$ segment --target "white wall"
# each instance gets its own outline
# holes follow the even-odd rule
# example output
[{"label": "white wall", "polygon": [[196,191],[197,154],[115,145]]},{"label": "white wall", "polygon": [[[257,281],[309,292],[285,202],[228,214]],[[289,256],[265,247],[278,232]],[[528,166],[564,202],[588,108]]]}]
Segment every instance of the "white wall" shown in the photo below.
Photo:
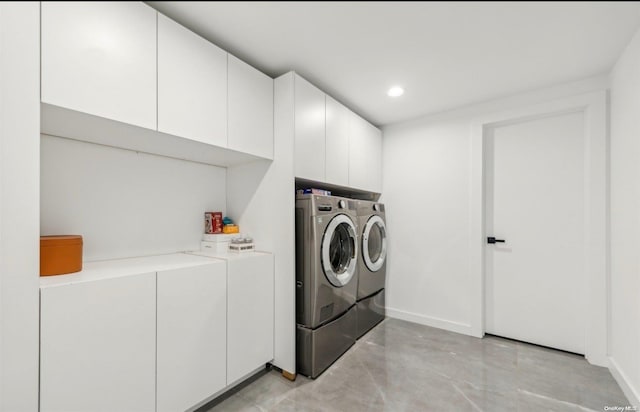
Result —
[{"label": "white wall", "polygon": [[612,371],[630,400],[640,407],[640,221],[640,30],[625,50],[613,69],[611,76],[611,144],[610,148],[611,164],[611,197],[610,201],[611,219],[611,297],[610,354],[612,362]]},{"label": "white wall", "polygon": [[176,252],[199,249],[204,226],[204,211],[226,211],[226,169],[218,167],[61,138],[43,135],[41,145],[41,231],[42,235],[61,234],[81,234],[84,241],[84,259],[88,261]]},{"label": "white wall", "polygon": [[552,87],[385,127],[383,131],[383,181],[384,193],[381,201],[386,202],[389,237],[389,253],[387,283],[387,307],[388,315],[459,332],[470,334],[474,314],[472,290],[475,265],[470,254],[470,215],[473,211],[471,201],[471,182],[473,178],[471,164],[471,128],[474,120],[492,113],[548,102],[561,98],[607,88],[608,82],[606,75],[572,83]]},{"label": "white wall", "polygon": [[34,412],[38,410],[39,289],[39,229],[38,225],[39,193],[39,129],[40,109],[39,2],[22,3],[4,2],[0,4],[0,255],[0,412]]},{"label": "white wall", "polygon": [[[391,316],[420,316],[426,319],[412,319],[455,330],[470,323],[470,302],[468,265],[469,221],[468,207],[470,166],[469,161],[469,125],[466,120],[449,123],[426,123],[418,126],[400,125],[385,130],[383,142],[383,182],[384,192],[382,201],[386,203],[386,216],[389,235],[389,257],[387,265],[387,307]],[[450,325],[437,325],[442,320]]]}]

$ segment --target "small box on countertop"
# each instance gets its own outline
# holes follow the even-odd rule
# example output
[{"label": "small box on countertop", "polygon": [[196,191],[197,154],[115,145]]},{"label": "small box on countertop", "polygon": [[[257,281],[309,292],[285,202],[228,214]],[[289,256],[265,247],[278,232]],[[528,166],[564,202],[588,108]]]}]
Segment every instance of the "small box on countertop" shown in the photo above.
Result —
[{"label": "small box on countertop", "polygon": [[233,224],[228,224],[223,226],[223,233],[226,234],[238,234],[239,232],[239,228],[237,225]]},{"label": "small box on countertop", "polygon": [[218,242],[206,241],[201,241],[201,251],[205,251],[220,252],[220,253],[227,252],[229,249],[230,241],[222,241]]},{"label": "small box on countertop", "polygon": [[253,243],[230,243],[228,247],[228,251],[238,253],[242,253],[255,251],[255,247]]},{"label": "small box on countertop", "polygon": [[203,234],[201,244],[201,250],[203,251],[224,252],[228,252],[230,242],[234,239],[239,237],[239,234],[229,234],[222,233],[218,234]]},{"label": "small box on countertop", "polygon": [[241,253],[246,252],[251,252],[255,250],[255,245],[254,247],[253,239],[248,237],[239,237],[232,240],[227,249],[231,252]]},{"label": "small box on countertop", "polygon": [[58,275],[78,272],[82,270],[83,247],[83,241],[82,236],[76,235],[61,235],[57,236],[40,236],[40,276]]},{"label": "small box on countertop", "polygon": [[230,234],[224,233],[221,233],[217,234],[203,234],[202,239],[202,241],[211,242],[229,242],[233,239],[240,237],[240,235],[236,233]]},{"label": "small box on countertop", "polygon": [[204,229],[205,234],[215,234],[222,233],[223,224],[222,219],[222,212],[205,212],[205,231]]}]

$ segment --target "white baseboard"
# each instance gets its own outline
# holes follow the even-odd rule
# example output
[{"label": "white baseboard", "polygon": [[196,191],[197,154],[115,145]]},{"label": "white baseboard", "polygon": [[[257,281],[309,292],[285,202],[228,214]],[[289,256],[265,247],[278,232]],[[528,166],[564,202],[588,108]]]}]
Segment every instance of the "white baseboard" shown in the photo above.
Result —
[{"label": "white baseboard", "polygon": [[473,336],[471,326],[468,324],[447,320],[435,317],[427,316],[410,312],[387,307],[386,312],[387,316],[398,319],[433,327],[462,334]]},{"label": "white baseboard", "polygon": [[589,354],[585,353],[585,359],[591,364],[597,366],[608,368],[610,365],[609,357],[605,354]]},{"label": "white baseboard", "polygon": [[631,405],[640,408],[640,393],[639,388],[635,388],[632,383],[629,381],[628,377],[613,358],[609,356],[609,369],[614,378],[621,388]]}]

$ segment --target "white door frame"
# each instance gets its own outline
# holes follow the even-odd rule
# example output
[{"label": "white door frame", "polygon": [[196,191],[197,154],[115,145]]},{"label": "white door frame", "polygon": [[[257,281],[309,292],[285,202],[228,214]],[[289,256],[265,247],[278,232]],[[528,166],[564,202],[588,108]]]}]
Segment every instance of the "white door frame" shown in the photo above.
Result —
[{"label": "white door frame", "polygon": [[607,214],[608,210],[607,133],[607,90],[595,92],[566,98],[521,109],[512,110],[486,116],[472,122],[471,137],[470,231],[470,272],[472,281],[471,308],[471,335],[479,337],[485,336],[485,243],[484,152],[483,152],[485,132],[487,128],[571,112],[583,112],[585,121],[585,231],[587,245],[585,253],[585,266],[587,273],[586,306],[585,356],[590,363],[607,367],[608,337],[607,323],[609,310],[608,225]]}]

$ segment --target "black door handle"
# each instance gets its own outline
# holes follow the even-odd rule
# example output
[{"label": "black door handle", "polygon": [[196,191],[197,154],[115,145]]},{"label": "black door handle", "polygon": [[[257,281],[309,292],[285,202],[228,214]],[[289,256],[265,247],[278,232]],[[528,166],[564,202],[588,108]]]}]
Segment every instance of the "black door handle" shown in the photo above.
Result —
[{"label": "black door handle", "polygon": [[490,244],[501,243],[505,243],[505,240],[503,239],[497,239],[494,237],[489,237],[488,236],[487,241]]}]

